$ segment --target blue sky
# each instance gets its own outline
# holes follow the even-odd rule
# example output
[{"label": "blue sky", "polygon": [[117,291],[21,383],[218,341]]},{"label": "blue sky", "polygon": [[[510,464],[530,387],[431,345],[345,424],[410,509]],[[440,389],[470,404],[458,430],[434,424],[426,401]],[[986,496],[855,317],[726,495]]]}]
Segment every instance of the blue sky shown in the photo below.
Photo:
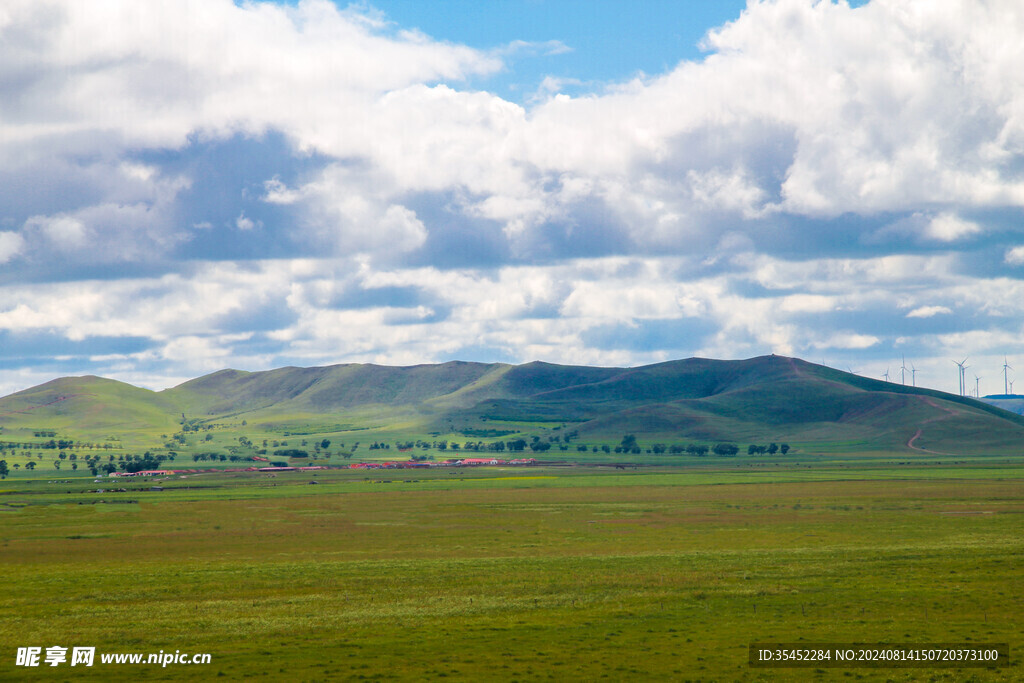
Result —
[{"label": "blue sky", "polygon": [[[745,0],[699,0],[687,3],[676,0],[648,0],[632,3],[610,0],[497,0],[489,2],[388,0],[371,3],[397,27],[418,29],[433,38],[468,45],[481,50],[506,50],[511,53],[504,72],[473,83],[511,100],[523,102],[535,94],[546,77],[567,81],[573,93],[601,90],[604,84],[627,81],[641,74],[660,74],[670,70],[683,60],[701,60],[705,54],[699,46],[707,30],[737,18],[746,5]],[[518,42],[530,43],[533,47],[509,48]]]},{"label": "blue sky", "polygon": [[451,360],[634,365],[692,356],[740,358],[775,352],[877,376],[913,363],[919,383],[948,391],[959,387],[953,359],[967,358],[984,394],[1003,391],[1002,363],[1024,353],[1024,75],[1024,11],[1017,2],[768,0],[762,2],[510,0],[483,3],[395,0],[349,5],[322,0],[169,2],[13,0],[0,13],[0,395],[67,374],[99,374],[157,389],[225,367],[253,370],[350,362],[410,364]]}]

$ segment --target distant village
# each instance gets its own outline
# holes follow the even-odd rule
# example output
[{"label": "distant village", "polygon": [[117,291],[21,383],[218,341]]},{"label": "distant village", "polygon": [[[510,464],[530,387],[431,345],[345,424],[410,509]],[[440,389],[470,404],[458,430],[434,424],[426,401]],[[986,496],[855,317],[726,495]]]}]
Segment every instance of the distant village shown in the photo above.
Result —
[{"label": "distant village", "polygon": [[279,466],[213,469],[200,470],[196,469],[165,469],[143,470],[135,472],[110,472],[107,476],[119,478],[157,476],[168,476],[182,474],[193,474],[203,472],[247,472],[274,473],[294,471],[302,472],[335,469],[374,470],[385,469],[420,469],[456,467],[505,466],[525,466],[536,465],[538,461],[533,458],[501,459],[497,458],[461,458],[442,461],[423,461],[419,460],[380,462],[365,462],[353,463],[343,467],[330,467],[321,465],[309,466]]}]

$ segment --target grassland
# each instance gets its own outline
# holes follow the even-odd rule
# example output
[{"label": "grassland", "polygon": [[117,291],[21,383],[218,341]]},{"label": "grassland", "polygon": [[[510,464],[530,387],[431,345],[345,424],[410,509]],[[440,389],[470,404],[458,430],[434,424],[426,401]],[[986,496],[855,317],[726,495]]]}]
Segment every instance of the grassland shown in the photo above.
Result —
[{"label": "grassland", "polygon": [[[599,467],[300,473],[213,473],[163,480],[161,492],[138,480],[118,483],[124,492],[103,491],[91,477],[22,472],[0,484],[0,542],[6,578],[0,608],[0,678],[8,680],[406,680],[864,680],[1007,681],[1024,679],[1018,648],[1024,641],[1024,563],[1024,468],[1019,458],[979,459],[957,464],[940,460],[866,462],[821,456],[803,462],[760,467],[736,462],[620,471]],[[749,669],[746,659],[749,642],[796,641],[1009,642],[1014,659],[1009,669]],[[201,667],[120,665],[28,671],[13,666],[17,646],[94,645],[99,652],[210,652],[213,662]]]}]

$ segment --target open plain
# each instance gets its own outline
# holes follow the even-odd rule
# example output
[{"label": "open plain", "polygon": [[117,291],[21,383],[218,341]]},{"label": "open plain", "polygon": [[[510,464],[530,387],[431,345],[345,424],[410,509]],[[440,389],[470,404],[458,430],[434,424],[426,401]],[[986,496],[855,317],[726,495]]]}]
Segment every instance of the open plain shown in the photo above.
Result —
[{"label": "open plain", "polygon": [[[1004,457],[957,468],[924,460],[866,466],[729,462],[620,471],[604,467],[459,468],[412,471],[227,472],[163,478],[157,491],[147,479],[123,480],[122,491],[99,491],[92,477],[19,476],[3,482],[0,509],[6,597],[0,604],[0,638],[7,646],[0,677],[23,681],[26,670],[14,666],[14,646],[95,646],[98,653],[210,652],[208,665],[101,665],[32,670],[33,677],[78,680],[531,680],[1018,680],[1024,676],[1014,644],[1022,642],[1024,472],[1019,459]],[[1012,666],[998,669],[751,669],[746,660],[750,642],[1010,642]]]}]

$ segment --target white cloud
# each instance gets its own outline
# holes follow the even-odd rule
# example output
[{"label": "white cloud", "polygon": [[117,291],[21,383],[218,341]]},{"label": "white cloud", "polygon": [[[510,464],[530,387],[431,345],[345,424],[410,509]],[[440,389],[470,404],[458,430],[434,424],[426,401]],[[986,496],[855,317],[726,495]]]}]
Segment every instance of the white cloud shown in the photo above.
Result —
[{"label": "white cloud", "polygon": [[800,312],[811,313],[817,313],[835,310],[837,301],[834,297],[818,295],[804,294],[798,294],[785,297],[782,299],[780,309],[785,312],[790,313],[796,313]]},{"label": "white cloud", "polygon": [[381,233],[381,238],[389,242],[392,247],[399,250],[410,250],[421,245],[426,240],[426,229],[414,212],[402,206],[396,205],[390,205],[377,225]]},{"label": "white cloud", "polygon": [[981,232],[981,226],[974,222],[964,220],[952,214],[946,213],[937,216],[931,220],[925,231],[925,235],[930,238],[945,242],[950,242]]},{"label": "white cloud", "polygon": [[[39,47],[18,53],[0,48],[10,74],[21,68],[25,83],[51,81],[59,73],[75,72],[40,100],[30,87],[3,93],[24,115],[5,122],[5,138],[23,142],[76,135],[109,142],[106,132],[128,145],[181,147],[190,138],[282,130],[300,150],[365,162],[378,181],[379,215],[409,192],[462,192],[453,208],[505,221],[510,239],[533,243],[523,235],[573,211],[551,181],[588,187],[586,199],[614,206],[638,243],[676,244],[710,225],[701,215],[726,212],[750,219],[781,211],[817,216],[856,212],[916,210],[921,204],[991,206],[1024,203],[1024,182],[1000,170],[1005,160],[1024,150],[1024,88],[1016,71],[1024,50],[1012,36],[1024,33],[1024,14],[1015,3],[907,3],[878,0],[855,10],[842,3],[783,0],[751,4],[739,19],[709,34],[708,47],[716,52],[700,63],[684,62],[665,75],[635,80],[593,96],[547,98],[529,111],[486,92],[460,92],[449,85],[469,75],[492,73],[501,67],[500,57],[406,32],[390,32],[383,18],[355,8],[343,11],[325,0],[304,0],[294,7],[218,0],[180,4],[104,2],[19,2],[12,5],[9,29]],[[931,239],[950,243],[982,231],[952,210],[935,215],[924,232]],[[266,200],[294,205],[303,190],[268,180]],[[123,162],[124,174],[145,182],[156,173],[146,164]],[[494,214],[498,206],[520,208],[515,216]],[[325,188],[339,177],[329,174],[313,183]],[[69,40],[70,35],[95,35],[96,41]],[[99,30],[123,22],[132,30]],[[516,42],[511,47],[537,49],[538,45]]]},{"label": "white cloud", "polygon": [[928,318],[942,314],[951,314],[952,310],[945,306],[933,306],[924,306],[913,309],[905,316],[908,318]]},{"label": "white cloud", "polygon": [[506,46],[495,51],[500,55],[518,55],[522,54],[533,55],[542,54],[540,55],[551,56],[572,52],[572,48],[558,40],[553,40],[538,42],[519,40],[514,40]]},{"label": "white cloud", "polygon": [[536,104],[544,101],[563,91],[566,86],[580,86],[584,84],[580,79],[556,77],[548,75],[543,78],[536,91],[529,99],[530,104]]},{"label": "white cloud", "polygon": [[1018,246],[1007,250],[1004,259],[1005,262],[1012,265],[1019,265],[1024,264],[1024,246]]},{"label": "white cloud", "polygon": [[85,259],[93,263],[160,260],[170,249],[188,239],[187,234],[172,224],[168,203],[159,200],[153,203],[121,204],[105,203],[80,209],[72,214],[39,215],[30,217],[24,224],[24,233],[29,244],[24,251],[32,251],[37,262],[47,262],[54,253],[63,254],[70,262]]},{"label": "white cloud", "polygon": [[0,231],[0,263],[4,263],[11,260],[21,252],[24,246],[24,240],[21,235],[15,232],[5,231]]},{"label": "white cloud", "polygon": [[245,216],[244,212],[241,212],[235,221],[235,227],[240,230],[245,231],[252,230],[257,224],[251,219]]},{"label": "white cloud", "polygon": [[[497,59],[462,46],[431,42],[413,34],[385,35],[357,12],[340,11],[328,0],[302,0],[294,8],[265,2],[236,4],[228,0],[190,0],[174,3],[101,0],[85,5],[69,0],[16,0],[7,7],[12,18],[6,30],[23,38],[0,50],[0,63],[27,76],[24,89],[8,93],[19,102],[22,118],[8,121],[6,126],[23,138],[83,131],[119,130],[128,144],[179,145],[194,131],[218,134],[231,130],[263,131],[268,125],[310,133],[325,118],[339,125],[366,124],[364,105],[376,94],[430,80],[462,78],[470,74],[494,72],[501,64]],[[44,98],[29,86],[66,71],[75,71],[75,79],[54,79]]]},{"label": "white cloud", "polygon": [[[277,351],[244,351],[259,334],[243,312],[276,306],[294,317],[269,326],[265,338],[289,343],[288,353],[315,362],[352,358],[402,362],[440,359],[472,341],[515,358],[624,363],[660,359],[663,349],[590,349],[582,333],[600,326],[700,317],[712,330],[693,352],[720,356],[825,349],[880,354],[898,335],[907,346],[957,342],[945,325],[953,310],[978,310],[975,324],[998,336],[1023,314],[1019,281],[974,273],[955,250],[965,243],[1010,265],[1024,265],[1024,249],[980,217],[1018,211],[1024,203],[1024,177],[1015,171],[1024,153],[1024,7],[1014,0],[873,1],[862,7],[807,0],[753,1],[737,20],[708,34],[708,58],[573,97],[561,91],[575,80],[547,80],[527,107],[460,86],[461,79],[498,72],[503,51],[484,52],[399,30],[377,12],[315,0],[289,5],[221,0],[166,2],[12,0],[4,4],[0,48],[0,175],[49,192],[41,202],[0,182],[0,259],[6,275],[0,295],[0,329],[54,330],[68,338],[137,334],[158,342],[151,363],[195,361],[203,369],[238,356],[271,363]],[[263,178],[226,167],[224,187],[205,188],[176,152],[186,148],[198,155],[230,137],[258,148],[268,133],[282,137],[304,170],[268,168]],[[261,230],[252,264],[174,262],[189,238],[204,247],[232,228],[254,231],[263,208],[285,218]],[[160,264],[162,275],[115,280],[28,285],[71,264]],[[375,289],[407,293],[405,302],[346,307],[335,302],[340,291]],[[261,188],[263,202],[224,207],[217,219],[184,209],[223,203],[223,192]],[[464,248],[474,268],[421,264]],[[552,55],[565,47],[555,42],[508,46]],[[310,258],[283,259],[281,243]],[[943,337],[913,337],[925,326]],[[911,329],[884,330],[895,319]]]},{"label": "white cloud", "polygon": [[814,344],[814,348],[825,349],[866,349],[877,344],[881,341],[878,337],[872,335],[868,335],[846,332],[842,332],[833,335],[822,341]]},{"label": "white cloud", "polygon": [[31,232],[38,231],[48,240],[51,246],[64,251],[72,251],[86,245],[89,237],[85,224],[76,217],[65,215],[57,215],[55,216],[35,216],[26,221],[25,228]]}]

